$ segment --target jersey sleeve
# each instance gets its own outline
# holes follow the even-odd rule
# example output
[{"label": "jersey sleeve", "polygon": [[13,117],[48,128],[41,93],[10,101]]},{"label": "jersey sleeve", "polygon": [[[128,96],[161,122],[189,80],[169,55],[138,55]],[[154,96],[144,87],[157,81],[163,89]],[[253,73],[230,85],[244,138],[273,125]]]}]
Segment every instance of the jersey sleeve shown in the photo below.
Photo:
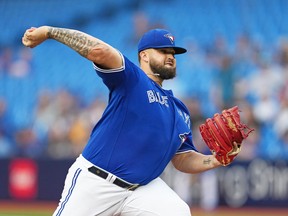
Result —
[{"label": "jersey sleeve", "polygon": [[177,154],[186,152],[190,151],[194,151],[198,152],[198,151],[194,145],[192,139],[192,133],[191,131],[187,134],[183,134],[183,141],[181,145],[176,153]]},{"label": "jersey sleeve", "polygon": [[95,70],[98,75],[103,81],[104,84],[110,89],[112,89],[124,82],[125,78],[125,63],[123,55],[120,53],[122,60],[122,66],[118,68],[112,69],[105,69],[101,68],[97,65],[94,63],[93,62],[93,66]]},{"label": "jersey sleeve", "polygon": [[95,70],[98,75],[103,81],[104,84],[111,90],[112,90],[119,87],[124,85],[128,82],[131,84],[136,83],[137,80],[139,76],[137,68],[137,66],[135,65],[119,52],[120,56],[121,54],[122,62],[123,62],[121,67],[113,69],[105,69],[101,68],[94,63],[93,62],[93,66]]}]

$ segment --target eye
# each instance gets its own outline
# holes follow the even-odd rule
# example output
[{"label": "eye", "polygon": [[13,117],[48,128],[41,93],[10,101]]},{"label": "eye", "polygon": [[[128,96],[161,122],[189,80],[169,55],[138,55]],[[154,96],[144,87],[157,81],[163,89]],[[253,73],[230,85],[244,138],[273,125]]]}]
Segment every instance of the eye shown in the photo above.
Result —
[{"label": "eye", "polygon": [[158,51],[163,54],[166,54],[166,50],[164,49],[159,49]]},{"label": "eye", "polygon": [[170,54],[174,56],[175,55],[175,51],[172,49],[159,49],[159,52],[165,54]]}]

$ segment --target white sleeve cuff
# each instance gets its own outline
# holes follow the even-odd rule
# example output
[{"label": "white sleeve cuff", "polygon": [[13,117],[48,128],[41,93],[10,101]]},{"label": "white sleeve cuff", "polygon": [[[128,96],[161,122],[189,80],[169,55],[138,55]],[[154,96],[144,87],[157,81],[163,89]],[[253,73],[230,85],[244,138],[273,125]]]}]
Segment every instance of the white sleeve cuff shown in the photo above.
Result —
[{"label": "white sleeve cuff", "polygon": [[120,56],[121,54],[122,62],[122,66],[119,68],[109,69],[105,69],[98,67],[93,61],[93,66],[95,70],[100,72],[103,73],[111,73],[120,72],[124,70],[125,68],[125,63],[124,58],[122,54],[122,53],[119,52]]}]

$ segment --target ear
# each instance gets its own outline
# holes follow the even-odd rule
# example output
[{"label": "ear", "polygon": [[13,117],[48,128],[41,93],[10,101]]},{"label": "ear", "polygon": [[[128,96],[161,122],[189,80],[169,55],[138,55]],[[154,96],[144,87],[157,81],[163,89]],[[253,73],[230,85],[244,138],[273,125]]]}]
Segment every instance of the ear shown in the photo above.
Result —
[{"label": "ear", "polygon": [[149,61],[149,59],[148,52],[144,51],[141,51],[139,54],[142,61],[146,62],[147,64]]}]

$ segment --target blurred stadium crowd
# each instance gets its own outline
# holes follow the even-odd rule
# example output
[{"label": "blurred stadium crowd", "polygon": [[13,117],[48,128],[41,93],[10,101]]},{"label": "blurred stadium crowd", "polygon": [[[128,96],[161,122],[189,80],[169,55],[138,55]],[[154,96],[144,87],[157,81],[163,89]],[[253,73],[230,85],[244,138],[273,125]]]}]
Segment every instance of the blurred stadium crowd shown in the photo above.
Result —
[{"label": "blurred stadium crowd", "polygon": [[195,143],[200,151],[207,151],[198,131],[199,124],[215,113],[235,105],[239,106],[245,123],[256,129],[253,135],[248,138],[238,160],[250,160],[257,157],[275,160],[280,159],[288,160],[288,26],[285,21],[288,20],[288,8],[284,0],[209,0],[205,1],[197,0],[186,1],[182,0],[148,0],[136,1],[122,0],[118,1],[66,0],[60,1],[28,0],[0,1],[1,26],[0,47],[0,158],[8,158],[18,156],[37,158],[74,158],[82,151],[93,126],[101,116],[107,102],[107,91],[99,78],[94,72],[91,63],[69,49],[50,40],[32,50],[21,45],[21,38],[26,28],[32,26],[49,25],[77,29],[93,35],[111,44],[137,63],[137,42],[142,33],[151,28],[168,28],[176,37],[176,42],[189,50],[187,54],[177,57],[178,73],[176,80],[167,82],[166,88],[172,88],[177,96],[181,98],[190,109]]}]

